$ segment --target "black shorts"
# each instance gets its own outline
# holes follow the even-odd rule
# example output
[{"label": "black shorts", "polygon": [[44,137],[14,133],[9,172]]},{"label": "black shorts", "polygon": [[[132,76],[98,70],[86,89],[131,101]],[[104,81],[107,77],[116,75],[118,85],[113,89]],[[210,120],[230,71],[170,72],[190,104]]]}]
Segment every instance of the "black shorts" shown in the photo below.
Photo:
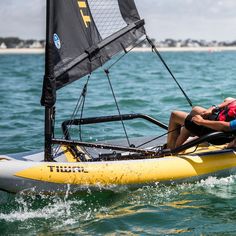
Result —
[{"label": "black shorts", "polygon": [[197,125],[197,124],[192,121],[192,117],[193,117],[192,115],[188,115],[185,120],[185,128],[191,132],[192,134],[200,137],[204,135],[206,135],[210,133],[217,132],[216,130],[211,129],[204,126]]},{"label": "black shorts", "polygon": [[[198,125],[192,121],[192,116],[190,115],[188,115],[185,120],[185,128],[189,131],[194,135],[198,136],[199,137],[218,131],[211,129],[207,127]],[[227,137],[224,138],[210,139],[209,142],[216,145],[219,145],[227,143],[233,140],[233,138]],[[215,120],[215,118],[213,117],[208,118],[211,120]]]}]

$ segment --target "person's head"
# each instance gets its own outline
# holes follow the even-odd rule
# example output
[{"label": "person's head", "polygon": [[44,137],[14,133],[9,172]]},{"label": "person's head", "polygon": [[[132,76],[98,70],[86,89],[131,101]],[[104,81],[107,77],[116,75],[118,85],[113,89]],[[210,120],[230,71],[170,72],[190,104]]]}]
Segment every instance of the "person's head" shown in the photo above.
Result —
[{"label": "person's head", "polygon": [[224,99],[224,102],[234,101],[235,99],[236,98],[228,97]]}]

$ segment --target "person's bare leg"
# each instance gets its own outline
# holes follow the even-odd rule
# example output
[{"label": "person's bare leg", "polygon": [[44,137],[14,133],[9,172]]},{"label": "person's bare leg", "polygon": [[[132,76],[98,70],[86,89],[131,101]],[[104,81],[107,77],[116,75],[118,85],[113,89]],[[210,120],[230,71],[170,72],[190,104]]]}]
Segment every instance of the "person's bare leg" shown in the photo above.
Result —
[{"label": "person's bare leg", "polygon": [[227,148],[235,148],[236,146],[236,139],[235,139],[229,143],[226,147]]},{"label": "person's bare leg", "polygon": [[[167,145],[167,149],[168,148],[172,149],[182,144],[187,140],[190,135],[190,132],[186,129],[185,128],[181,129],[181,125],[182,127],[184,124],[185,118],[187,117],[188,113],[180,111],[173,111],[171,114],[168,129]],[[195,107],[194,107],[190,113],[190,114],[194,116],[195,115],[200,114],[206,110],[207,109],[197,106]]]},{"label": "person's bare leg", "polygon": [[194,116],[195,115],[201,115],[205,110],[206,112],[206,109],[202,107],[198,106],[194,106],[196,107],[193,107],[191,113],[190,111],[190,115]]},{"label": "person's bare leg", "polygon": [[[180,132],[179,136],[177,138],[175,145],[175,147],[177,147],[181,145],[190,137],[191,133],[184,127],[183,127]],[[195,107],[194,107],[190,113],[190,115],[194,116],[195,115],[200,114],[206,110],[207,109],[197,106]]]},{"label": "person's bare leg", "polygon": [[184,121],[188,114],[188,113],[180,111],[173,111],[171,114],[169,123],[168,130],[167,144],[167,148],[174,149],[176,145],[176,141],[180,133],[181,126],[184,124]]},{"label": "person's bare leg", "polygon": [[178,137],[177,138],[176,142],[175,147],[177,147],[183,144],[191,135],[191,134],[184,126],[181,130],[181,131]]}]

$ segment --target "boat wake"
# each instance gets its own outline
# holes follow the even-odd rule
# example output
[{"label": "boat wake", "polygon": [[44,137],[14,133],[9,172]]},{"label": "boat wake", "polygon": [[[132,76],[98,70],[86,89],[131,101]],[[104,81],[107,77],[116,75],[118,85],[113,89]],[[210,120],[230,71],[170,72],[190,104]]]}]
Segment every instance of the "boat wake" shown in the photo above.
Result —
[{"label": "boat wake", "polygon": [[[226,201],[235,197],[236,189],[236,174],[228,177],[222,178],[209,177],[205,180],[194,183],[189,183],[165,185],[157,183],[153,186],[147,186],[134,190],[114,188],[114,186],[109,190],[97,192],[88,191],[82,194],[61,196],[33,195],[18,194],[14,195],[1,192],[0,221],[8,225],[3,232],[6,233],[12,233],[17,228],[20,233],[32,232],[36,233],[41,232],[68,232],[68,230],[75,232],[84,232],[89,229],[92,232],[97,232],[98,225],[106,225],[108,221],[112,221],[116,222],[129,220],[133,217],[137,219],[157,215],[159,211],[170,211],[170,214],[180,214],[180,209],[185,210],[189,209],[192,213],[207,210],[209,202],[214,201]],[[116,225],[104,229],[103,233],[108,233],[114,230],[118,230]],[[131,221],[127,226],[131,231],[134,226]]]}]

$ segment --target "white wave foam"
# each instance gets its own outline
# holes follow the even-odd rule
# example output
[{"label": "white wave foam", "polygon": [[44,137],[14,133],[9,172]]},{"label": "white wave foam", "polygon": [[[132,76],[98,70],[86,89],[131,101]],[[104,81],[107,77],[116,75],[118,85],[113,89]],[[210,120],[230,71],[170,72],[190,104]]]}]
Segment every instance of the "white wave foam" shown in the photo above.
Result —
[{"label": "white wave foam", "polygon": [[32,209],[32,202],[26,200],[21,197],[16,199],[16,203],[18,204],[18,209],[13,211],[9,213],[0,213],[0,220],[9,221],[7,222],[22,221],[26,221],[32,219],[65,219],[64,224],[70,224],[74,222],[71,218],[70,221],[66,220],[72,216],[72,212],[71,208],[77,206],[81,206],[83,203],[83,201],[63,201],[59,199],[58,198],[53,200],[53,203],[50,203],[44,207],[39,209]]},{"label": "white wave foam", "polygon": [[215,177],[211,177],[211,176],[204,180],[201,180],[199,184],[197,184],[204,187],[208,187],[223,186],[221,185],[225,186],[228,185],[226,186],[232,185],[236,183],[236,177],[235,175],[231,175],[231,176],[219,178]]}]

